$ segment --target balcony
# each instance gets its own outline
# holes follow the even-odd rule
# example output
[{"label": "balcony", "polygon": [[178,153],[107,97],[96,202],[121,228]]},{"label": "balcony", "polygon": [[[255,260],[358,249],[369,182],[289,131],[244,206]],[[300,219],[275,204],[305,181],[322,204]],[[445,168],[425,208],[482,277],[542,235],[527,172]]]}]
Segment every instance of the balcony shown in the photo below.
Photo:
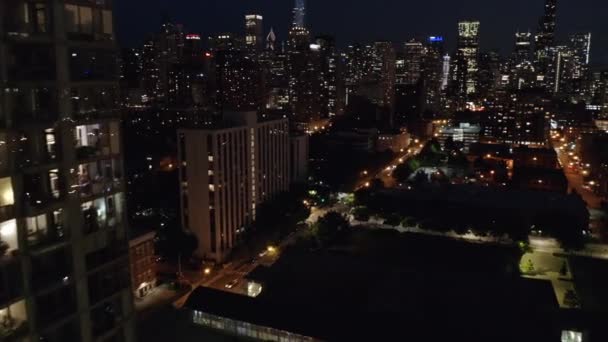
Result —
[{"label": "balcony", "polygon": [[9,45],[8,54],[8,77],[9,81],[23,82],[34,81],[52,81],[56,79],[55,56],[51,44],[46,45],[41,43],[31,44],[21,44]]},{"label": "balcony", "polygon": [[12,0],[5,0],[4,10],[6,11],[4,27],[8,37],[22,38],[35,37],[40,37],[49,35],[51,26],[48,19],[50,15],[48,5],[44,2],[28,2]]},{"label": "balcony", "polygon": [[[38,324],[44,328],[60,320],[67,318],[76,313],[76,302],[75,289],[73,284],[67,284],[43,295],[37,296],[35,299],[35,303],[38,310],[36,310]],[[70,339],[49,339],[52,341],[72,341],[77,339],[68,338]],[[68,336],[79,336],[79,334],[70,335]]]},{"label": "balcony", "polygon": [[67,230],[61,225],[53,225],[44,230],[40,230],[28,235],[27,239],[28,241],[28,245],[31,249],[36,250],[40,249],[64,242],[65,242],[69,239],[69,235]]},{"label": "balcony", "polygon": [[128,261],[124,259],[124,261],[96,272],[88,276],[89,298],[91,305],[94,305],[112,296],[117,294],[126,289],[129,289],[129,268]]},{"label": "balcony", "polygon": [[73,118],[77,120],[91,120],[100,119],[106,117],[117,117],[118,115],[117,108],[119,108],[118,97],[118,89],[114,87],[101,88],[97,87],[78,87],[72,89],[72,94],[71,98]]},{"label": "balcony", "polygon": [[106,193],[111,193],[121,188],[122,172],[119,160],[104,160],[80,165],[78,166],[78,187],[81,197],[84,198],[95,196]]},{"label": "balcony", "polygon": [[47,290],[56,286],[62,285],[64,286],[71,283],[72,269],[73,262],[70,253],[67,248],[63,248],[51,252],[39,255],[34,255],[32,258],[32,272],[31,274],[32,286],[35,291]]},{"label": "balcony", "polygon": [[23,300],[4,306],[0,306],[0,341],[21,341],[26,335],[28,330],[26,309],[25,308],[25,302]]},{"label": "balcony", "polygon": [[91,311],[91,320],[93,336],[98,337],[107,333],[117,327],[122,319],[122,305],[120,297],[113,300],[103,303]]},{"label": "balcony", "polygon": [[119,130],[118,123],[113,122],[111,123],[104,123],[75,126],[75,137],[76,141],[75,146],[77,159],[82,160],[88,160],[120,153]]},{"label": "balcony", "polygon": [[114,227],[121,223],[123,219],[123,205],[124,201],[122,192],[117,194],[105,197],[98,198],[81,204],[82,213],[84,222],[83,231],[87,235],[101,230]]}]

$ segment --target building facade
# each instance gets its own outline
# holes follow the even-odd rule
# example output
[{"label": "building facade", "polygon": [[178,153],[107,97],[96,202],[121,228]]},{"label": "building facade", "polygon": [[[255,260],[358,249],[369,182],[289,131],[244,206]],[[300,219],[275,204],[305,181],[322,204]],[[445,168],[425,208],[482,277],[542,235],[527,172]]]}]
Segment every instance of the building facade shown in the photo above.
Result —
[{"label": "building facade", "polygon": [[129,242],[130,267],[131,275],[131,284],[133,293],[135,297],[142,298],[146,296],[149,292],[155,288],[157,282],[155,254],[155,244],[156,232],[149,232],[133,238]]},{"label": "building facade", "polygon": [[198,247],[195,253],[198,257],[217,262],[225,261],[233,247],[239,242],[240,236],[255,219],[257,208],[263,203],[276,195],[289,189],[290,181],[290,157],[289,124],[287,119],[282,119],[258,122],[256,112],[244,112],[240,113],[224,113],[228,127],[208,129],[182,130],[178,132],[179,148],[182,219],[184,229],[193,233],[198,238]]},{"label": "building facade", "polygon": [[1,189],[0,224],[0,314],[2,339],[38,341],[92,341],[97,340],[134,341],[134,311],[129,279],[128,246],[124,200],[125,186],[122,163],[122,141],[118,109],[119,94],[117,56],[111,1],[0,1],[0,185]]}]

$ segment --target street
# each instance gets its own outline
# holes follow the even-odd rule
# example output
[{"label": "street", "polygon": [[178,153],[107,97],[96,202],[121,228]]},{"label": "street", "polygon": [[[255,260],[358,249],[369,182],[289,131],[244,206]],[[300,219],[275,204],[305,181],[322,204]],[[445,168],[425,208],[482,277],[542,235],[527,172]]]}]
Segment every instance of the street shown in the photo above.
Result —
[{"label": "street", "polygon": [[394,187],[397,185],[395,180],[392,176],[392,172],[398,165],[406,162],[419,153],[426,142],[424,141],[414,140],[418,142],[412,143],[408,149],[403,152],[398,153],[397,157],[383,167],[380,171],[375,174],[369,174],[368,171],[362,171],[361,178],[356,184],[355,189],[356,190],[369,186],[374,179],[380,179],[386,187]]}]

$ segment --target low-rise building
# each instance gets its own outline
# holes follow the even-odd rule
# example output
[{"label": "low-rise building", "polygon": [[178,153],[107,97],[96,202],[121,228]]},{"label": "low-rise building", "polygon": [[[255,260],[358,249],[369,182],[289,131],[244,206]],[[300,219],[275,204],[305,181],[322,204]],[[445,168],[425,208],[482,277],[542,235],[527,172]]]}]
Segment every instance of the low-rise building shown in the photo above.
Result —
[{"label": "low-rise building", "polygon": [[380,132],[378,135],[376,145],[376,152],[383,152],[389,150],[393,152],[397,153],[407,148],[410,144],[411,139],[410,134],[404,131],[394,131],[390,132]]},{"label": "low-rise building", "polygon": [[455,143],[462,146],[463,150],[468,153],[471,144],[478,142],[480,137],[481,128],[479,125],[467,123],[460,123],[456,126],[450,126],[442,128],[439,132],[437,137],[442,146],[445,147],[446,140],[451,139]]},{"label": "low-rise building", "polygon": [[148,232],[131,239],[129,243],[130,264],[132,289],[135,297],[141,298],[145,296],[156,286],[157,280],[155,256],[155,242],[156,232]]}]

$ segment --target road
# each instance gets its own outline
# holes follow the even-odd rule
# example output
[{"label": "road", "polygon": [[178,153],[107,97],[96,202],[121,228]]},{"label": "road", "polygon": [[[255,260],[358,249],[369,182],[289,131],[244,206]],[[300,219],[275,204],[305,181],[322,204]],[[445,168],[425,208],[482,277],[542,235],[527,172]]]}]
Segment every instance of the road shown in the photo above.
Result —
[{"label": "road", "polygon": [[387,164],[377,173],[373,174],[368,174],[366,170],[361,176],[361,178],[357,183],[354,190],[357,190],[367,186],[375,179],[381,179],[386,187],[395,187],[397,184],[392,175],[393,170],[400,164],[407,162],[410,159],[418,154],[426,142],[427,141],[418,141],[418,143],[414,143],[410,145],[410,148],[402,153],[398,153],[398,156]]},{"label": "road", "polygon": [[[197,272],[185,272],[185,276],[193,289],[202,286],[243,295],[248,295],[246,276],[257,267],[261,265],[268,266],[272,265],[280,256],[280,251],[285,249],[289,245],[295,242],[299,237],[307,232],[307,227],[293,232],[280,242],[279,246],[272,246],[271,250],[260,251],[257,257],[252,261],[248,259],[233,260],[230,264],[223,268],[213,270],[209,275],[204,275],[203,271]],[[306,222],[309,224],[314,224],[321,217],[327,213],[330,209],[321,209],[313,207],[310,215]],[[189,292],[172,303],[174,307],[181,308],[186,301],[191,292]],[[228,289],[225,285],[234,281],[236,281],[236,285]],[[338,205],[335,209],[331,207],[331,210],[345,210],[343,205]]]},{"label": "road", "polygon": [[[579,169],[577,165],[578,161],[573,158],[577,155],[570,156],[564,151],[559,148],[559,144],[564,143],[553,139],[554,146],[560,163],[568,180],[570,191],[574,190],[582,196],[590,209],[597,209],[601,208],[602,198],[584,186],[584,178]],[[574,163],[575,167],[570,167],[570,163]]]}]

